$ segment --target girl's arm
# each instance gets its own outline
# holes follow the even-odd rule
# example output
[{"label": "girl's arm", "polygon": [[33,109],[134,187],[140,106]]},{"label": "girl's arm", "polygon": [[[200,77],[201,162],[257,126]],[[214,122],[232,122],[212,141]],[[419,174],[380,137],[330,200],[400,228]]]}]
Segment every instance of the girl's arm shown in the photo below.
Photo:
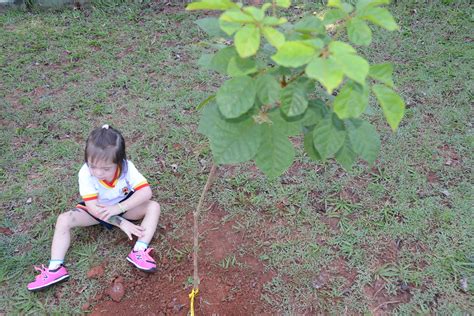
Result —
[{"label": "girl's arm", "polygon": [[[134,224],[122,217],[115,215],[109,218],[106,222],[118,227],[126,233],[130,240],[132,240],[132,234],[138,237],[142,237],[145,229],[143,227]],[[102,206],[98,204],[96,199],[92,201],[86,201],[85,203],[88,210],[91,214],[98,218],[101,218],[105,211],[108,211]]]},{"label": "girl's arm", "polygon": [[112,217],[140,205],[145,202],[151,199],[152,195],[151,187],[147,186],[135,191],[133,195],[125,201],[110,206],[96,205],[102,210],[99,210],[100,215],[98,217],[104,221],[108,221]]}]

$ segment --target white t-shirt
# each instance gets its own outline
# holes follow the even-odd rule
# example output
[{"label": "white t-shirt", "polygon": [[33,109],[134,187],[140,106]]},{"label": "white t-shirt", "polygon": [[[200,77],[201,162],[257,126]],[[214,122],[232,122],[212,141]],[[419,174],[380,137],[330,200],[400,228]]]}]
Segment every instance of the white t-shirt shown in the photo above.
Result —
[{"label": "white t-shirt", "polygon": [[79,191],[84,201],[89,201],[97,199],[100,204],[105,205],[112,205],[116,204],[125,198],[132,190],[136,191],[149,185],[145,178],[136,168],[132,162],[127,160],[123,164],[124,169],[119,176],[120,171],[118,167],[114,177],[114,179],[110,182],[102,181],[93,176],[90,171],[87,164],[84,164],[79,171]]}]

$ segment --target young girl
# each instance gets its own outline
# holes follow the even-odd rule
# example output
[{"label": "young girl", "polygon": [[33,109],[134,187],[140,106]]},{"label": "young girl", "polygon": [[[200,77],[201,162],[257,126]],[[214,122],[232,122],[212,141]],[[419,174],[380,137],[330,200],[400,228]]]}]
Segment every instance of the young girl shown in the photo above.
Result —
[{"label": "young girl", "polygon": [[[156,269],[156,263],[150,255],[151,248],[147,247],[157,227],[160,214],[160,207],[158,203],[151,200],[152,192],[146,179],[140,174],[131,161],[126,160],[125,144],[124,139],[119,131],[106,125],[100,128],[95,129],[88,137],[85,150],[85,163],[79,171],[79,190],[83,200],[76,208],[60,215],[57,220],[51,250],[51,259],[48,267],[35,267],[40,273],[33,282],[28,284],[28,290],[33,291],[44,289],[69,277],[67,270],[63,264],[66,253],[70,245],[70,230],[75,227],[82,227],[100,224],[110,229],[115,225],[125,232],[131,240],[134,234],[138,239],[133,249],[128,255],[126,259],[140,270],[153,273]],[[143,219],[140,226],[134,224],[129,220],[138,220]]]}]

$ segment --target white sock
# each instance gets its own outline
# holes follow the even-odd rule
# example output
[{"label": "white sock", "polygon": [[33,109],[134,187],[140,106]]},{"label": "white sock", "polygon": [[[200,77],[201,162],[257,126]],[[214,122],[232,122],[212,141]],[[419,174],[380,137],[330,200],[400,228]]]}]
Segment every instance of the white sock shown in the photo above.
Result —
[{"label": "white sock", "polygon": [[48,270],[54,270],[58,268],[62,263],[63,265],[64,260],[50,260],[49,263]]},{"label": "white sock", "polygon": [[147,249],[148,245],[147,243],[141,241],[137,241],[135,245],[134,246],[133,250],[136,251],[144,250]]}]

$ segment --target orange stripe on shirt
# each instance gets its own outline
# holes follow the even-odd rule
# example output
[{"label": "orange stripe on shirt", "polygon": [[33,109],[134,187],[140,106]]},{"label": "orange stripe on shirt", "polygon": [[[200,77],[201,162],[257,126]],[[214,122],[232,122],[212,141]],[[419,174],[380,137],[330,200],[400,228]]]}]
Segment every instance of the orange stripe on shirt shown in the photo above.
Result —
[{"label": "orange stripe on shirt", "polygon": [[146,182],[141,182],[143,183],[140,183],[136,186],[134,188],[135,191],[137,191],[145,187],[149,186],[150,185]]},{"label": "orange stripe on shirt", "polygon": [[88,195],[82,196],[83,200],[86,201],[94,200],[98,198],[98,194],[92,194]]}]

